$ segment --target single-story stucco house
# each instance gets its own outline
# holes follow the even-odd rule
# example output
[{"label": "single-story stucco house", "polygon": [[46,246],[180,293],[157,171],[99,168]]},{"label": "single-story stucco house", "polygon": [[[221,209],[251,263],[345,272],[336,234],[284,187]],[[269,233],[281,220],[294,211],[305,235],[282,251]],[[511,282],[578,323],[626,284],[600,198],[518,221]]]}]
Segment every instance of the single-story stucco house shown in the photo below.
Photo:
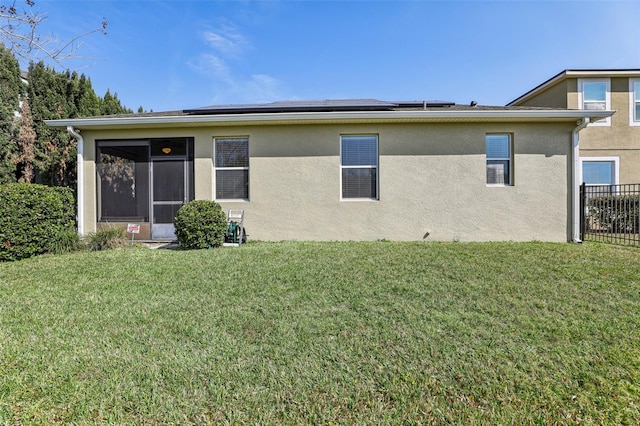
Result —
[{"label": "single-story stucco house", "polygon": [[78,142],[78,224],[81,235],[91,232],[105,224],[141,223],[140,239],[161,240],[174,238],[173,217],[180,206],[191,199],[212,199],[220,203],[225,211],[238,208],[245,211],[245,225],[251,240],[458,240],[462,241],[531,240],[558,241],[579,240],[578,166],[579,132],[591,121],[611,116],[614,111],[462,105],[439,101],[389,102],[375,100],[285,101],[254,105],[225,105],[178,111],[46,121],[49,126],[67,129]]}]

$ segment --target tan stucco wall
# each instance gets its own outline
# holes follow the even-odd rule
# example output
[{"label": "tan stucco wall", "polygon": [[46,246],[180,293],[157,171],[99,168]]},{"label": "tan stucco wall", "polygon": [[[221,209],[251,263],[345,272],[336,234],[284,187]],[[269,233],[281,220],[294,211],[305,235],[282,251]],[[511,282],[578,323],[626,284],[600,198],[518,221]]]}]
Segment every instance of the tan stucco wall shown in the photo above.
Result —
[{"label": "tan stucco wall", "polygon": [[619,161],[619,165],[620,183],[624,184],[633,183],[640,183],[640,149],[630,150],[592,149],[594,150],[581,150],[580,154],[583,159],[587,159],[590,157],[596,157],[600,158],[605,157],[618,157]]},{"label": "tan stucco wall", "polygon": [[[428,234],[427,240],[485,241],[490,240],[531,240],[566,241],[569,235],[568,166],[571,124],[534,124],[492,123],[459,124],[408,124],[318,125],[190,128],[140,131],[85,131],[85,194],[87,201],[84,210],[89,232],[95,225],[95,168],[89,152],[95,152],[95,139],[117,139],[186,136],[195,138],[195,198],[208,199],[213,198],[213,138],[223,136],[248,136],[250,148],[250,202],[222,202],[223,209],[245,209],[245,224],[251,240],[421,240]],[[340,134],[379,134],[379,201],[340,201]],[[487,187],[485,173],[485,134],[489,132],[508,132],[514,134],[514,187]]]},{"label": "tan stucco wall", "polygon": [[520,106],[542,107],[561,108],[567,108],[567,93],[569,92],[567,84],[568,80],[563,80],[539,93],[523,102],[519,103]]},{"label": "tan stucco wall", "polygon": [[[612,156],[619,157],[620,167],[620,183],[640,183],[640,130],[640,126],[630,126],[629,95],[629,77],[611,77],[610,81],[611,97],[611,109],[617,111],[611,118],[611,126],[589,126],[580,133],[580,157],[599,157]],[[570,109],[578,109],[578,78],[567,78],[520,105],[550,107],[566,107]]]},{"label": "tan stucco wall", "polygon": [[[611,126],[590,126],[581,132],[580,141],[581,149],[579,154],[583,157],[594,157],[615,156],[620,158],[620,183],[640,183],[640,126],[629,126],[629,78],[624,78],[611,78],[611,108],[617,112],[611,118]],[[576,93],[571,93],[571,98],[575,98],[577,107],[577,80],[574,79]]]}]

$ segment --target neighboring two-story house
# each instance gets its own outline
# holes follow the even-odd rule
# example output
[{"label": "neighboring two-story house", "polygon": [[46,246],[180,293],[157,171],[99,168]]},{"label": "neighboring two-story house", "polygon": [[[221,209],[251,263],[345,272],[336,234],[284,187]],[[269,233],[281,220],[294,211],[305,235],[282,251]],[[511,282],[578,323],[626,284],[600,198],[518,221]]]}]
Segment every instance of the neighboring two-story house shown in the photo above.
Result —
[{"label": "neighboring two-story house", "polygon": [[619,184],[640,183],[640,69],[607,70],[564,70],[511,102],[507,106],[545,107],[590,110],[616,110],[613,116],[590,123],[587,128],[580,132],[580,140],[581,180],[587,184]]}]

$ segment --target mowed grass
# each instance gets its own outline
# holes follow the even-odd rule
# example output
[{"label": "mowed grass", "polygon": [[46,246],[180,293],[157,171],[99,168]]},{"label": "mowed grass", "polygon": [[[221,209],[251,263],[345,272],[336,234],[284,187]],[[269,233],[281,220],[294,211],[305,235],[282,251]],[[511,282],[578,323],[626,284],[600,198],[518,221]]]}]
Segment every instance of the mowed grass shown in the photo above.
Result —
[{"label": "mowed grass", "polygon": [[0,265],[0,424],[522,424],[640,424],[640,249],[592,244],[504,243],[250,243],[239,248],[195,251],[131,249],[41,257]]}]

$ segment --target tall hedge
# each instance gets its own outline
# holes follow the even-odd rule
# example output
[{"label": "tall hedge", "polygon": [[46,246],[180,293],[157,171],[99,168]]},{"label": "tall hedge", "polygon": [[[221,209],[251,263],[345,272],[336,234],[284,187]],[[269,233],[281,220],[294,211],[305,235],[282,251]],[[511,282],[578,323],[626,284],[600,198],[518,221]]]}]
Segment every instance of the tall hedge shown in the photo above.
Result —
[{"label": "tall hedge", "polygon": [[16,144],[16,140],[18,132],[18,121],[15,113],[20,110],[19,102],[24,90],[20,77],[20,71],[19,64],[16,58],[0,42],[0,184],[12,182],[16,182],[16,165],[13,159],[17,149]]},{"label": "tall hedge", "polygon": [[75,214],[73,194],[70,188],[62,187],[49,187],[41,185],[24,183],[0,184],[0,261],[17,260],[52,251],[56,245],[71,231],[75,229]]}]

